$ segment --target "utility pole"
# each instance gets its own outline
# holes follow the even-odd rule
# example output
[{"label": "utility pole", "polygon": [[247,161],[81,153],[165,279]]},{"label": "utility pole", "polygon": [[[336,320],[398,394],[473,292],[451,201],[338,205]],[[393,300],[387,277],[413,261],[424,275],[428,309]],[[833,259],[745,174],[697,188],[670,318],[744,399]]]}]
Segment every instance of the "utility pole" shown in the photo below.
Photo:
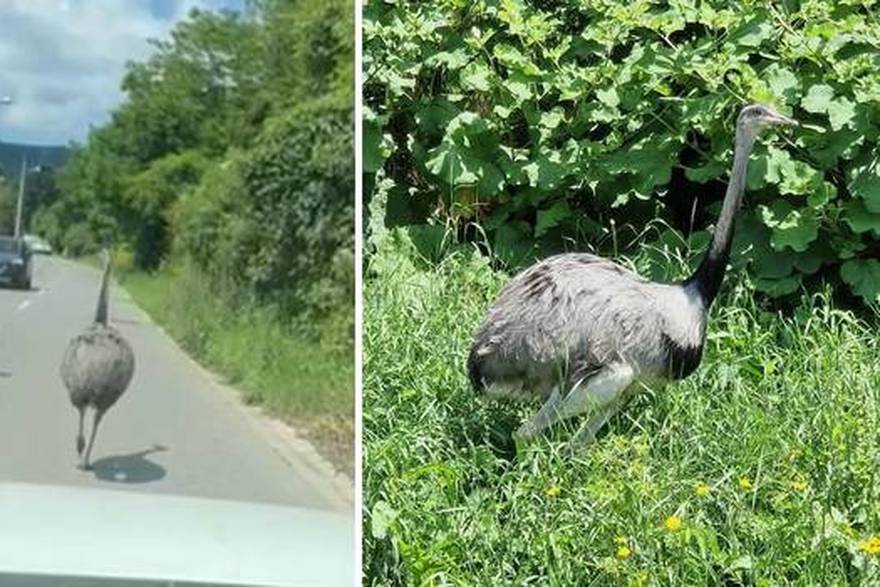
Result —
[{"label": "utility pole", "polygon": [[20,238],[23,201],[26,181],[27,167],[27,159],[26,154],[23,154],[22,159],[21,175],[20,176],[16,215],[14,235],[16,238]]}]

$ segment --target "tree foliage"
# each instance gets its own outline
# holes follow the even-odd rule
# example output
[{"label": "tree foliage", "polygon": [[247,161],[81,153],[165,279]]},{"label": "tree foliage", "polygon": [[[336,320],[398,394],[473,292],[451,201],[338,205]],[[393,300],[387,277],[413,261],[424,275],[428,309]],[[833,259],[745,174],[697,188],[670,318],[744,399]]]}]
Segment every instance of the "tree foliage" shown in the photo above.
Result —
[{"label": "tree foliage", "polygon": [[[880,23],[875,19],[877,2],[862,0],[764,2],[572,0],[437,0],[419,3],[368,2],[365,11],[365,185],[387,199],[384,223],[422,226],[421,235],[453,220],[470,238],[484,235],[497,257],[515,266],[539,255],[569,247],[572,241],[600,248],[677,244],[686,250],[710,225],[718,211],[732,157],[734,119],[741,105],[754,101],[772,104],[805,124],[798,130],[762,139],[752,158],[735,263],[748,269],[759,289],[777,297],[827,275],[868,302],[880,299],[874,259],[880,256],[880,174],[876,145],[880,128]],[[479,234],[465,228],[479,224]]]},{"label": "tree foliage", "polygon": [[56,246],[73,254],[84,254],[111,243],[132,249],[136,266],[152,270],[174,255],[188,256],[221,282],[234,284],[242,296],[282,308],[285,316],[325,314],[351,305],[353,270],[338,270],[333,261],[345,257],[351,265],[353,242],[352,7],[344,0],[265,0],[250,3],[247,13],[194,11],[165,40],[154,41],[155,51],[145,62],[131,63],[121,84],[127,98],[113,113],[109,123],[92,131],[86,143],[76,147],[56,178],[60,197],[38,211],[34,223]]}]

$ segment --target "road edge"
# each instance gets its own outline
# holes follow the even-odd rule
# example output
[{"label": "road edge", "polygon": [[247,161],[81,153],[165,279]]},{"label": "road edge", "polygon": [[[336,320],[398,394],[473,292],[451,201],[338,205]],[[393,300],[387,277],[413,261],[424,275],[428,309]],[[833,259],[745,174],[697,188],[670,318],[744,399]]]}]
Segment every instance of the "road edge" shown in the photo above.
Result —
[{"label": "road edge", "polygon": [[317,489],[319,494],[325,497],[334,511],[349,513],[354,509],[354,480],[338,469],[327,459],[322,456],[310,441],[289,423],[273,416],[260,406],[249,406],[243,402],[244,393],[225,382],[223,377],[207,368],[193,357],[145,310],[135,300],[123,285],[114,279],[113,284],[124,299],[144,317],[145,322],[155,327],[168,342],[194,367],[201,372],[221,396],[245,417],[249,424],[269,445],[278,457],[290,467],[308,475],[304,480],[307,484]]}]

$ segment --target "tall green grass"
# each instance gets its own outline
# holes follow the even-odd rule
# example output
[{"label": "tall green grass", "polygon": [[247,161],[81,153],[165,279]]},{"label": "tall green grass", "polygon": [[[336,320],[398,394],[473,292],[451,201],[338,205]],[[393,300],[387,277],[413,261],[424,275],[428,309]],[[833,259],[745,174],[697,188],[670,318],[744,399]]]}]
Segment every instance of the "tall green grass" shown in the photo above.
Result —
[{"label": "tall green grass", "polygon": [[644,390],[625,405],[590,448],[571,456],[566,449],[571,426],[558,428],[518,455],[509,435],[536,406],[497,402],[478,397],[469,389],[464,366],[472,330],[507,277],[492,270],[482,256],[458,251],[435,265],[423,263],[404,246],[374,256],[365,290],[364,469],[364,584],[377,585],[880,585],[880,444],[880,346],[876,329],[820,295],[805,297],[799,310],[786,314],[770,311],[754,301],[746,284],[733,285],[712,311],[705,358],[697,373],[679,384]]},{"label": "tall green grass", "polygon": [[325,323],[297,328],[296,324],[279,319],[273,309],[235,299],[233,287],[224,287],[189,263],[181,262],[151,274],[122,270],[120,281],[137,303],[191,355],[208,368],[218,373],[242,392],[245,401],[264,406],[271,412],[291,422],[313,440],[316,448],[351,475],[353,469],[354,365],[349,319],[344,316],[328,318]]}]

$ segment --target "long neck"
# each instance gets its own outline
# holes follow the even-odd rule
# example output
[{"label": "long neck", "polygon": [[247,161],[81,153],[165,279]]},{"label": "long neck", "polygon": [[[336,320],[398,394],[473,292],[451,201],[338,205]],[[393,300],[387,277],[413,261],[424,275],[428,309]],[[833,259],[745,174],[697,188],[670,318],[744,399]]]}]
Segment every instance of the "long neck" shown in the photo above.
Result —
[{"label": "long neck", "polygon": [[109,278],[111,267],[110,259],[107,259],[104,266],[95,317],[95,324],[107,325],[108,319],[108,296]]},{"label": "long neck", "polygon": [[722,284],[729,258],[735,223],[735,216],[743,197],[748,159],[754,142],[754,138],[738,129],[736,141],[733,166],[720,214],[714,230],[712,242],[698,268],[683,284],[695,286],[707,307],[713,302]]}]

